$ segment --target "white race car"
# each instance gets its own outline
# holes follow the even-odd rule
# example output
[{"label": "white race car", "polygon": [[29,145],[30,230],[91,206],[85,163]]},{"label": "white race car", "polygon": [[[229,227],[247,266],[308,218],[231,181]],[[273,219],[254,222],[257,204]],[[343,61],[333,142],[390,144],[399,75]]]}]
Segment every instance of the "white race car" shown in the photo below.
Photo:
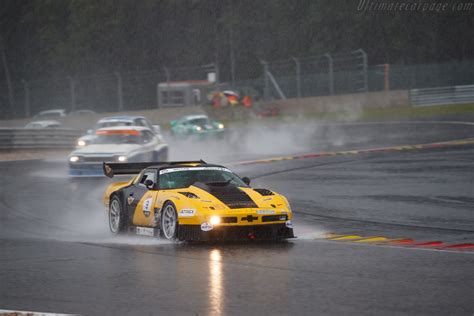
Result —
[{"label": "white race car", "polygon": [[74,151],[68,156],[69,164],[69,175],[73,177],[78,177],[103,176],[103,162],[139,162],[162,161],[167,161],[168,157],[168,145],[159,137],[148,128],[137,126],[116,126],[114,127],[102,128],[95,131],[95,135],[90,144]]},{"label": "white race car", "polygon": [[54,120],[46,120],[42,121],[34,121],[29,123],[24,127],[28,129],[32,128],[36,129],[55,128],[61,128],[62,126],[63,125],[59,122]]},{"label": "white race car", "polygon": [[107,127],[120,126],[141,126],[149,128],[156,136],[162,139],[161,129],[159,125],[153,125],[147,118],[143,116],[138,116],[121,115],[117,116],[112,116],[103,118],[98,121],[93,129],[87,130],[87,134],[81,137],[77,140],[76,145],[78,148],[83,147],[92,142],[96,136],[95,132],[99,129]]}]

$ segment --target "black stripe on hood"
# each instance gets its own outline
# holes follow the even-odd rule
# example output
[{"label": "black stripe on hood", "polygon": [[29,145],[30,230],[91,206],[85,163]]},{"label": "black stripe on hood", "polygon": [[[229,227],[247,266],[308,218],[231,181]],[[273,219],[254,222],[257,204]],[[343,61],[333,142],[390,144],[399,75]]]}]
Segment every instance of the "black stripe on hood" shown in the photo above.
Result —
[{"label": "black stripe on hood", "polygon": [[197,187],[209,193],[218,199],[227,206],[232,209],[247,208],[256,208],[258,207],[255,203],[245,192],[241,190],[237,187],[233,185],[214,185],[197,182],[192,185]]}]

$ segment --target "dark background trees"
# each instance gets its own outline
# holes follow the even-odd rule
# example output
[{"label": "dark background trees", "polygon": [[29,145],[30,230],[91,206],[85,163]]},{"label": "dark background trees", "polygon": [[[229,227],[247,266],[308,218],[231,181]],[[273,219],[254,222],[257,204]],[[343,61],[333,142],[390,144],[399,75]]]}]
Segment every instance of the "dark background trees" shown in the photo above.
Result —
[{"label": "dark background trees", "polygon": [[[472,59],[474,50],[472,12],[376,12],[362,12],[357,10],[358,0],[206,0],[106,0],[94,1],[52,0],[1,0],[0,5],[0,47],[4,49],[12,80],[62,77],[72,74],[76,76],[119,71],[131,72],[168,67],[196,66],[218,61],[222,78],[230,80],[232,51],[234,56],[235,76],[239,78],[252,78],[261,74],[260,60],[274,60],[332,52],[342,52],[363,48],[368,54],[370,64],[389,63],[398,64],[425,63]],[[5,84],[6,79],[2,70],[0,77],[0,84]]]}]

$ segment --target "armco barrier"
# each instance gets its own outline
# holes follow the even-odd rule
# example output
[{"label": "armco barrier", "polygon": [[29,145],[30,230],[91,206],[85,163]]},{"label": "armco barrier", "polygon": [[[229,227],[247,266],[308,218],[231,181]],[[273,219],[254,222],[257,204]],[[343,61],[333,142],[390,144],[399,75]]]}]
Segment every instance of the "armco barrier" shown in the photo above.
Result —
[{"label": "armco barrier", "polygon": [[59,149],[63,148],[66,149],[73,148],[78,137],[82,136],[82,131],[75,129],[37,129],[15,128],[0,128],[0,149]]},{"label": "armco barrier", "polygon": [[[190,107],[166,108],[161,108],[153,110],[132,111],[122,112],[98,113],[94,115],[86,116],[72,116],[53,118],[53,119],[62,123],[64,127],[86,130],[87,129],[93,128],[97,121],[103,117],[119,115],[139,115],[147,117],[153,124],[159,124],[163,127],[166,127],[170,120],[175,120],[181,116],[195,114],[201,114],[206,112],[199,106],[188,106]],[[4,120],[0,120],[0,128],[5,127],[21,127],[26,125],[27,123],[38,120],[45,120],[43,119],[23,118],[25,119]]]},{"label": "armco barrier", "polygon": [[453,86],[432,88],[420,89],[414,89],[410,90],[410,101],[413,106],[429,106],[433,105],[456,104],[470,103],[474,102],[474,85],[465,85],[461,86]]}]

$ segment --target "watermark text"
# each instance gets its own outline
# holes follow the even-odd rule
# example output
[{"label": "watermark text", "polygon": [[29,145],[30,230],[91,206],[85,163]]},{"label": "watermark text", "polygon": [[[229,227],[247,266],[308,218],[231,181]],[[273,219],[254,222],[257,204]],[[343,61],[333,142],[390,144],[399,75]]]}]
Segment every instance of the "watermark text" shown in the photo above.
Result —
[{"label": "watermark text", "polygon": [[414,12],[433,12],[437,13],[446,12],[469,12],[474,9],[474,2],[454,2],[410,1],[411,2],[406,1],[374,0],[359,0],[357,8],[358,11],[367,12],[371,11]]}]

